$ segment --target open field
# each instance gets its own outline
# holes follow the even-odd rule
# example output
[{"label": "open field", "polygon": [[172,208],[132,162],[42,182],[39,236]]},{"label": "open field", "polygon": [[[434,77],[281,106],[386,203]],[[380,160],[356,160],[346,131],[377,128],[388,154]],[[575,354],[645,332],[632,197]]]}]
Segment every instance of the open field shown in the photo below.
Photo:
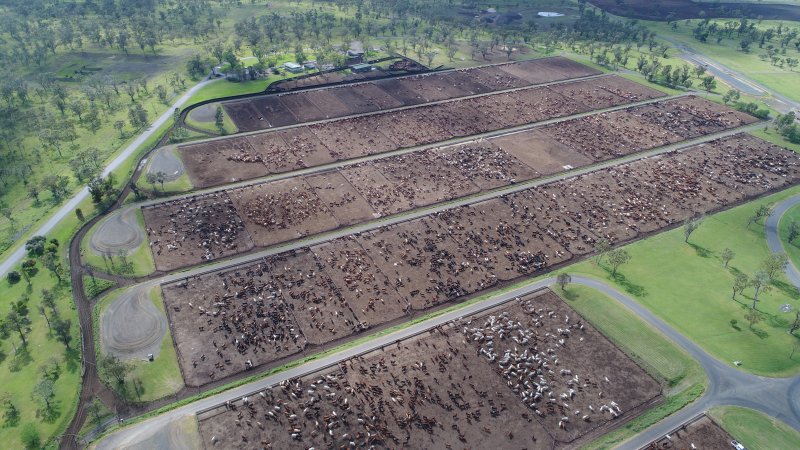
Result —
[{"label": "open field", "polygon": [[[521,444],[537,449],[576,443],[590,434],[613,427],[617,416],[632,416],[659,398],[660,385],[550,292],[546,291],[501,306],[452,326],[441,327],[300,379],[292,380],[242,400],[224,405],[199,417],[203,442],[215,441],[230,448],[244,448],[258,442],[280,447],[291,446],[367,445],[443,448],[467,442],[481,446]],[[627,374],[624,380],[615,378],[621,370]],[[499,337],[491,328],[500,328]],[[528,372],[536,378],[529,381]],[[537,348],[550,347],[546,352]]]},{"label": "open field", "polygon": [[[356,290],[336,283],[348,276],[330,272],[351,270],[345,265],[334,266],[304,249],[282,253],[246,266],[190,278],[164,286],[165,300],[187,384],[200,384],[262,364],[268,364],[311,346],[332,342],[393,319],[405,302],[416,311],[459,299],[522,275],[540,273],[590,251],[598,236],[619,243],[647,235],[700,213],[718,210],[736,202],[800,180],[798,156],[742,134],[727,138],[534,188],[481,203],[455,208],[435,215],[390,226],[332,242],[359,255],[358,271],[370,273],[375,287],[386,294],[370,301],[397,305],[394,313],[386,318],[357,316],[364,307],[364,297]],[[714,181],[717,174],[726,174],[723,185]],[[750,146],[760,146],[760,152],[749,152]],[[239,349],[223,351],[222,346]]]},{"label": "open field", "polygon": [[770,448],[798,448],[800,444],[800,433],[776,419],[747,408],[737,407],[718,407],[709,411],[709,415],[713,418],[744,445],[749,449]]}]

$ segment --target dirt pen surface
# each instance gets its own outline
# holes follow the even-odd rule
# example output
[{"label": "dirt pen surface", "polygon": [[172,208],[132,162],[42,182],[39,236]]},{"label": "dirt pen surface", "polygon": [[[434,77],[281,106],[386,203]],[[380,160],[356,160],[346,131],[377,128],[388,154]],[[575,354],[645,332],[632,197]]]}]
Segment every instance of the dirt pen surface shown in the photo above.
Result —
[{"label": "dirt pen surface", "polygon": [[310,121],[339,117],[351,114],[415,105],[433,101],[445,100],[499,90],[517,88],[566,79],[600,74],[596,70],[560,57],[552,57],[536,60],[449,72],[404,76],[330,88],[295,93],[279,94],[223,103],[224,108],[240,131],[251,131],[283,126]]},{"label": "dirt pen surface", "polygon": [[543,291],[447,326],[443,326],[299,379],[293,379],[245,398],[221,406],[198,417],[203,444],[210,448],[215,445],[238,449],[260,446],[279,448],[322,448],[357,447],[446,449],[468,445],[475,448],[528,448],[545,449],[576,446],[598,432],[614,428],[620,421],[633,417],[660,398],[660,385],[549,290]]},{"label": "dirt pen surface", "polygon": [[[681,135],[672,132],[646,114],[638,115],[639,107],[607,113],[600,113],[489,139],[402,154],[352,165],[314,175],[299,176],[223,192],[234,202],[224,213],[243,222],[252,245],[242,242],[221,252],[195,252],[163,253],[163,246],[153,245],[155,260],[170,259],[156,267],[175,268],[250,250],[252,246],[265,247],[310,235],[454,199],[607,160],[681,141],[686,136],[697,136],[710,131],[705,125],[683,121]],[[308,129],[298,128],[234,139],[227,142],[228,165],[247,164],[274,169],[290,166],[286,158],[268,159],[271,149],[282,149],[306,157],[300,162],[327,161],[343,156],[325,152],[322,142],[335,139],[325,133],[333,133],[352,144],[359,134],[332,126],[333,122]],[[713,132],[751,122],[694,96],[664,102],[665,107],[681,113],[691,110],[708,117],[714,111],[725,119],[703,119],[703,123],[714,123]],[[170,228],[166,235],[157,231],[157,239],[169,238],[180,243],[193,239],[185,233],[204,228],[216,229],[217,224],[203,224],[204,215],[193,214],[183,225]],[[585,253],[592,241],[577,245],[577,230],[571,230],[568,238],[560,234],[561,242],[570,252]],[[353,152],[366,152],[376,136],[386,136],[364,125],[363,146],[346,145]],[[620,176],[602,175],[604,183],[616,183],[633,191],[642,190],[635,182]],[[182,217],[180,205],[162,205],[159,210],[170,210],[173,217]],[[413,128],[401,120],[407,135],[413,136]],[[576,187],[594,190],[597,186],[586,186],[578,179]],[[615,229],[620,225],[603,223],[604,228]],[[586,224],[581,232],[593,229],[594,224]],[[182,264],[173,260],[181,255],[186,256]],[[635,234],[630,230],[622,234],[627,238]],[[760,141],[748,141],[750,145],[758,147]],[[164,225],[153,226],[147,226],[159,231]],[[573,204],[576,197],[562,202]],[[248,147],[253,153],[244,155]]]},{"label": "dirt pen surface", "polygon": [[[206,187],[345,160],[464,137],[613,106],[660,97],[665,95],[620,77],[608,76],[556,85],[525,88],[510,94],[502,93],[429,105],[365,116],[344,118],[272,132],[185,145],[180,148],[194,187]],[[289,108],[283,115],[311,114],[311,100],[302,102],[296,99],[315,96],[318,100],[326,95],[341,94],[342,87],[332,90],[321,90],[285,95],[277,99]],[[691,105],[676,104],[666,109],[685,108],[708,115],[721,114],[726,110],[715,111],[701,99]],[[365,84],[353,86],[363,96],[367,90],[378,90],[377,86]],[[446,74],[424,76],[415,83],[434,78],[441,85]],[[720,127],[736,126],[731,115],[729,122]],[[289,113],[291,109],[306,108],[303,112]],[[372,97],[376,102],[383,101],[373,92]]]},{"label": "dirt pen surface", "polygon": [[218,193],[196,196],[145,207],[143,211],[146,229],[157,270],[171,270],[250,250],[254,245],[227,192]]},{"label": "dirt pen surface", "polygon": [[[599,237],[617,244],[657,231],[698,214],[715,211],[745,199],[800,182],[800,156],[751,136],[741,134],[524,190],[487,201],[448,209],[439,213],[339,239],[318,246],[283,253],[238,269],[208,274],[163,286],[164,295],[183,372],[188,385],[198,385],[263,364],[273,364],[307,346],[339,341],[368,328],[381,325],[416,310],[462,300],[497,284],[523,276],[541,274],[590,251]],[[283,183],[284,197],[252,196],[259,199],[273,199],[271,204],[252,207],[270,231],[253,235],[258,243],[280,233],[314,232],[310,227],[333,227],[336,215],[317,216],[327,206],[314,198],[314,189],[343,181],[332,175],[329,180],[301,187]],[[269,218],[270,211],[287,208],[301,199],[309,220],[282,230],[273,228],[284,219]],[[209,212],[206,202],[188,201],[180,206],[190,215],[172,223],[196,225],[194,215]],[[190,242],[184,242],[182,247],[155,257],[160,267],[184,257]],[[211,251],[227,250],[235,243],[229,239],[224,247],[212,240]],[[250,242],[250,233],[239,229],[235,242]],[[209,249],[197,240],[192,243],[200,257]],[[362,209],[344,205],[340,212]],[[230,205],[221,199],[214,199],[217,205]],[[265,349],[252,343],[265,341]],[[177,238],[173,232],[166,233],[173,241]],[[226,224],[240,223],[228,217]]]},{"label": "dirt pen surface", "polygon": [[686,449],[719,450],[728,450],[733,448],[730,443],[734,438],[707,416],[703,415],[702,417],[687,424],[674,432],[670,433],[668,438],[665,436],[644,448],[647,450]]}]

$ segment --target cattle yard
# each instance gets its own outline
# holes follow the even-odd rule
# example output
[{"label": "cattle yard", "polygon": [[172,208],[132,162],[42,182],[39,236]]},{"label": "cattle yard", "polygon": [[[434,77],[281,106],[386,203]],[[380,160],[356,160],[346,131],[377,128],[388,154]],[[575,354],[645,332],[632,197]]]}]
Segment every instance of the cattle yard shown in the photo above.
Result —
[{"label": "cattle yard", "polygon": [[199,414],[199,429],[205,446],[284,448],[395,447],[443,449],[468,445],[486,449],[492,446],[547,449],[578,445],[592,436],[617,426],[660,400],[660,385],[549,290],[544,290],[426,332],[342,362],[327,369],[291,380]]},{"label": "cattle yard", "polygon": [[[491,132],[551,119],[663,97],[662,93],[617,76],[605,76],[586,80],[571,81],[556,85],[531,87],[509,93],[492,93],[478,97],[451,99],[443,103],[427,104],[409,108],[306,124],[298,123],[289,128],[180,146],[180,153],[194,187],[202,188],[341,161]],[[332,95],[329,88],[306,93],[321,98]],[[287,116],[283,105],[274,105],[276,114],[284,120]],[[705,106],[722,115],[723,107]],[[710,111],[709,118],[697,119],[719,122]],[[302,122],[315,120],[306,114]],[[371,98],[372,102],[381,102],[381,98]],[[384,102],[389,108],[400,106]]]},{"label": "cattle yard", "polygon": [[734,439],[715,422],[707,416],[703,415],[698,418],[684,425],[646,447],[642,450],[692,449],[723,449],[734,448],[731,443]]},{"label": "cattle yard", "polygon": [[[269,256],[237,268],[191,277],[163,286],[165,302],[187,385],[202,384],[323,345],[445,303],[459,301],[498,284],[527,275],[539,274],[591,251],[599,237],[617,244],[651,234],[696,215],[716,211],[800,180],[800,161],[795,154],[744,133],[546,184],[480,202],[446,209],[418,219],[378,227],[367,232]],[[309,217],[294,229],[311,234],[361,211],[345,203],[337,211],[307,200],[305,191],[287,184],[282,191],[295,194],[274,201],[277,206],[260,207],[261,214],[279,210],[287,199],[300,198],[308,210],[296,210],[292,217]],[[257,243],[281,238],[272,230],[249,235]],[[263,216],[262,223],[274,224],[276,219]],[[238,222],[226,219],[226,227]],[[253,224],[244,220],[245,229]]]},{"label": "cattle yard", "polygon": [[520,62],[512,62],[498,65],[384,79],[337,87],[280,94],[226,102],[223,106],[240,131],[252,131],[350,115],[455,98],[496,91],[518,88],[550,82],[600,74],[599,71],[561,57],[554,57]]},{"label": "cattle yard", "polygon": [[[166,202],[145,207],[145,220],[156,266],[160,270],[171,270],[249,251],[254,247],[265,247],[354,224],[495,189],[700,136],[752,123],[751,117],[698,98],[687,96],[647,105],[661,110],[659,117],[669,116],[673,111],[703,118],[696,121],[683,120],[667,129],[647,115],[638,115],[639,107],[595,114],[501,136],[461,144],[430,148],[348,165],[341,168]],[[244,158],[239,144],[255,137],[248,136],[221,141],[218,148],[236,155],[239,161],[258,161],[253,167],[286,166],[282,159]],[[277,132],[303,143],[307,155],[321,162],[331,155],[308,143],[308,131],[291,129]],[[209,203],[212,207],[221,201],[225,214],[212,214],[214,220],[225,218],[222,223],[236,236],[221,236],[217,227],[204,221],[210,212],[197,205]],[[224,181],[225,170],[212,171],[213,164],[203,164],[209,180]],[[301,153],[289,148],[291,154]]]}]

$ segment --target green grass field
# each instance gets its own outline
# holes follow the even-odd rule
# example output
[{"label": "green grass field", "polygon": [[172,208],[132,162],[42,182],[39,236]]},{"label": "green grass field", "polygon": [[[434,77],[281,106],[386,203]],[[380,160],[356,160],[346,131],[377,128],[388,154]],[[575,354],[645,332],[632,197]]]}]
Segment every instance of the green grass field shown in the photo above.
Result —
[{"label": "green grass field", "polygon": [[793,243],[788,242],[789,230],[791,222],[794,221],[800,224],[800,204],[786,211],[779,224],[779,234],[783,244],[783,246],[790,260],[796,267],[800,267],[800,239],[795,239]]},{"label": "green grass field", "polygon": [[[0,343],[0,352],[5,356],[0,358],[0,400],[10,400],[19,411],[21,417],[15,426],[9,426],[5,420],[0,421],[0,440],[3,448],[21,448],[20,431],[25,424],[33,423],[40,434],[42,442],[47,442],[64,429],[70,420],[76,407],[81,374],[80,339],[74,307],[71,301],[70,288],[68,282],[57,286],[47,270],[40,267],[39,273],[32,278],[33,289],[29,292],[24,280],[10,287],[4,278],[0,283],[0,296],[7,301],[16,300],[28,292],[30,299],[28,303],[31,331],[25,335],[28,342],[27,351],[15,354],[15,348],[21,348],[21,340],[15,330],[11,332],[9,338]],[[57,308],[61,317],[72,321],[71,333],[73,338],[70,344],[72,351],[67,353],[64,346],[49,333],[45,318],[37,313],[42,288],[56,291]],[[53,401],[57,415],[51,418],[42,417],[37,411],[40,407],[31,397],[33,388],[40,378],[40,368],[51,361],[58,364],[60,374],[54,384],[54,394]],[[8,311],[8,304],[4,302],[3,315]],[[4,416],[6,410],[5,405],[0,405]]]},{"label": "green grass field", "polygon": [[567,286],[564,291],[557,287],[552,288],[558,294],[585,319],[594,326],[653,376],[661,382],[664,387],[667,398],[665,402],[625,425],[625,426],[588,444],[585,448],[607,448],[622,441],[684,406],[701,395],[704,390],[705,376],[700,366],[688,354],[623,306],[611,298],[589,287],[573,284]]},{"label": "green grass field", "polygon": [[[134,402],[148,402],[169,396],[179,391],[184,386],[170,330],[168,329],[161,343],[160,352],[153,362],[142,360],[130,360],[132,368],[127,377],[125,388],[121,388],[114,380],[104,379],[105,383],[114,389],[124,397]],[[106,295],[95,307],[94,318],[95,337],[99,339],[99,319],[105,311],[124,290],[119,290]],[[164,312],[164,307],[160,292],[160,288],[157,286],[152,288],[149,295],[154,305]],[[103,356],[101,345],[96,344],[98,360]],[[134,382],[138,388],[134,389]]]},{"label": "green grass field", "polygon": [[[219,134],[219,131],[215,124],[213,117],[211,121],[195,120],[195,111],[191,111],[187,116],[185,120],[186,124],[195,128],[217,134]],[[236,133],[238,129],[224,109],[223,110],[223,129],[225,130],[225,134],[231,134]],[[218,103],[213,103],[211,104],[202,106],[201,108],[210,108],[214,110],[222,104]]]},{"label": "green grass field", "polygon": [[800,448],[800,433],[776,419],[754,410],[740,407],[727,406],[714,408],[707,413],[730,434],[747,448],[756,450],[761,449],[795,449]]},{"label": "green grass field", "polygon": [[[800,193],[800,187],[795,187],[706,218],[699,229],[691,237],[690,244],[685,244],[682,227],[624,246],[633,259],[621,267],[615,279],[605,265],[598,266],[593,258],[570,267],[565,271],[583,274],[611,283],[626,292],[723,362],[743,361],[741,369],[764,376],[786,376],[800,373],[800,358],[788,358],[797,339],[787,333],[790,317],[779,312],[780,305],[787,303],[798,306],[800,293],[786,282],[782,274],[772,283],[772,290],[761,295],[758,307],[764,319],[753,328],[761,332],[761,337],[750,330],[744,316],[746,307],[752,303],[753,290],[749,288],[735,301],[731,299],[731,288],[735,270],[752,275],[769,254],[762,223],[747,228],[748,219],[760,204],[770,204]],[[737,254],[727,269],[723,267],[719,255],[726,246]],[[738,320],[734,327],[730,320]]]}]

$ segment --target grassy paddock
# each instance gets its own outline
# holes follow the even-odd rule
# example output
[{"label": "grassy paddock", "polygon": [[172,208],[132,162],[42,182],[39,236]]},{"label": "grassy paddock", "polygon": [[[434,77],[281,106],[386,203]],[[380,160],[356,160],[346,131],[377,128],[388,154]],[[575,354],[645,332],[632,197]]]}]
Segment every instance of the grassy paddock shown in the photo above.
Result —
[{"label": "grassy paddock", "polygon": [[[568,270],[605,281],[628,293],[676,329],[697,343],[715,357],[730,364],[736,360],[744,361],[741,369],[760,375],[771,376],[788,376],[800,373],[800,357],[790,358],[791,351],[798,341],[787,333],[790,317],[779,312],[780,305],[787,303],[799,306],[800,293],[786,281],[782,274],[772,283],[771,290],[761,295],[758,305],[763,320],[753,327],[759,334],[750,330],[744,317],[747,307],[752,304],[753,289],[749,288],[735,300],[731,299],[731,286],[737,270],[752,276],[769,255],[762,222],[747,227],[748,219],[760,205],[768,205],[800,193],[800,187],[794,187],[781,192],[705,218],[699,229],[691,236],[689,245],[685,243],[681,227],[626,246],[632,260],[620,268],[615,278],[605,264],[598,265],[593,258],[572,266]],[[723,267],[719,254],[727,247],[736,253],[728,268]]]},{"label": "grassy paddock", "polygon": [[[109,261],[89,247],[89,241],[96,228],[103,222],[98,222],[86,235],[81,243],[81,255],[83,261],[99,270],[123,276],[136,277],[144,276],[153,273],[155,267],[146,235],[143,241],[131,254],[126,257],[127,262],[131,264],[133,269],[131,273],[123,273],[119,270],[121,261],[119,256],[113,255],[113,261]],[[137,224],[144,230],[144,221],[142,212],[137,207],[136,214]]]},{"label": "grassy paddock", "polygon": [[[124,388],[120,387],[115,380],[103,379],[105,383],[130,401],[141,402],[153,401],[177,393],[184,385],[171,335],[169,328],[162,341],[159,354],[152,363],[146,360],[129,360],[133,368],[128,374]],[[99,341],[100,331],[100,319],[106,310],[125,290],[121,289],[107,295],[96,305],[94,313],[94,327],[98,360],[104,356],[102,346]],[[153,287],[150,291],[149,296],[154,305],[164,312],[164,307],[159,287]],[[134,379],[138,388],[134,389]]]},{"label": "grassy paddock", "polygon": [[708,413],[714,419],[730,434],[749,449],[783,449],[800,448],[800,433],[778,420],[752,409],[732,406],[712,408]]}]

